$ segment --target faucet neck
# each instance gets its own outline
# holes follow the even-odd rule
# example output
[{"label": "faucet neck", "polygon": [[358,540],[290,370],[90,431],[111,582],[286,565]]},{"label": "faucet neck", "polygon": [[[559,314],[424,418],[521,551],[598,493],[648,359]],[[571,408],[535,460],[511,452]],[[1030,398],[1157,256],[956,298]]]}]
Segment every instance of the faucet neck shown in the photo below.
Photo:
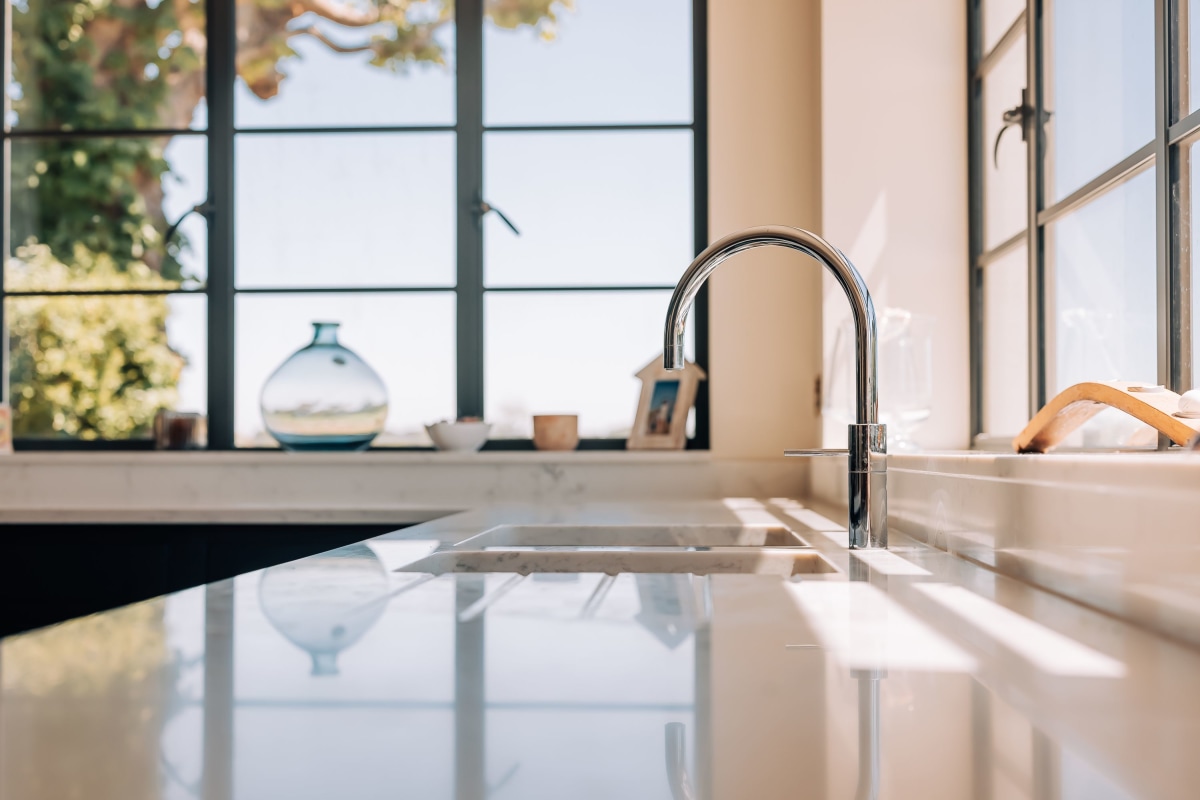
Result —
[{"label": "faucet neck", "polygon": [[852,263],[836,248],[819,236],[801,229],[784,226],[760,226],[728,235],[710,245],[691,263],[677,285],[671,299],[668,312],[664,346],[664,363],[667,369],[678,369],[683,367],[683,347],[686,318],[701,287],[716,268],[727,259],[745,250],[762,246],[779,246],[802,252],[822,264],[833,276],[849,301],[855,328],[856,351],[856,419],[858,424],[874,424],[878,422],[876,355],[877,324],[873,304],[864,280]]}]

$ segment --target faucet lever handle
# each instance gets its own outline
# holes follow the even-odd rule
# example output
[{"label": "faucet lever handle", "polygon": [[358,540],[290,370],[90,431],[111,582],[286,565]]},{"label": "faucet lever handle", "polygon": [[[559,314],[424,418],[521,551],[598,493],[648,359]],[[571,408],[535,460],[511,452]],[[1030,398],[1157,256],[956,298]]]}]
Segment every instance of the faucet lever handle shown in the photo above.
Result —
[{"label": "faucet lever handle", "polygon": [[826,457],[849,456],[849,449],[796,449],[794,450],[787,450],[783,453],[785,457]]}]

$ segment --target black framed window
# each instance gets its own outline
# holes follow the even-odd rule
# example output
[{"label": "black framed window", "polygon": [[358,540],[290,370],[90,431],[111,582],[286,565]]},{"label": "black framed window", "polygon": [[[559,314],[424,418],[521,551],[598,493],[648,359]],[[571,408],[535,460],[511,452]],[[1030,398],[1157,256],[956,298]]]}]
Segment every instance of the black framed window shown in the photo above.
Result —
[{"label": "black framed window", "polygon": [[[529,447],[531,413],[579,411],[585,447],[620,447],[634,413],[637,368],[656,353],[668,293],[690,258],[706,244],[705,4],[697,0],[486,3],[466,2],[284,4],[238,0],[63,3],[21,0],[5,6],[7,85],[3,139],[3,325],[9,336],[5,367],[18,447],[145,447],[158,408],[207,412],[211,450],[274,445],[262,429],[256,398],[270,372],[309,337],[313,319],[340,320],[342,341],[376,367],[390,390],[390,422],[375,446],[425,446],[422,423],[451,416],[485,416],[495,423],[493,447]],[[707,447],[707,401],[702,387],[690,446]],[[706,361],[706,304],[697,303],[694,357]],[[511,230],[487,204],[502,210],[521,233]]]},{"label": "black framed window", "polygon": [[[969,39],[971,191],[972,423],[976,444],[1008,440],[1053,395],[1079,381],[1117,379],[1162,384],[1180,393],[1193,387],[1194,363],[1191,234],[1191,144],[1200,134],[1200,115],[1191,110],[1191,0],[1035,0],[1012,2],[969,0]],[[1147,429],[1124,416],[1107,412],[1085,427],[1076,444],[1101,447],[1153,445]]]}]

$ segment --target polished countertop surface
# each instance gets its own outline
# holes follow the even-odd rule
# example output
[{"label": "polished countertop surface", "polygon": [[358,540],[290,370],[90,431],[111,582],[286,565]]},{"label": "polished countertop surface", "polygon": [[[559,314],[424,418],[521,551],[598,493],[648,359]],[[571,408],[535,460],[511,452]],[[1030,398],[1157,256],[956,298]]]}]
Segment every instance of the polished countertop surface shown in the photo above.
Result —
[{"label": "polished countertop surface", "polygon": [[[7,798],[515,798],[1087,798],[1200,797],[1200,652],[893,533],[889,552],[851,553],[839,512],[787,499],[678,503],[499,507],[451,516],[322,555],[0,641],[0,797]],[[835,571],[813,575],[544,574],[517,581],[505,573],[428,576],[399,570],[434,551],[501,525],[786,525],[827,559]],[[669,767],[668,739],[682,734],[687,777]]]}]

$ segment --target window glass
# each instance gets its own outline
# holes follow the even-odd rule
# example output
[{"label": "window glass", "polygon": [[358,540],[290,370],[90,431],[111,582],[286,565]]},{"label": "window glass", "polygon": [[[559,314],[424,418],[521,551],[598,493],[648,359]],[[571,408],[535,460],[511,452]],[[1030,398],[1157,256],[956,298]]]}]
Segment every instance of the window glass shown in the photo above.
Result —
[{"label": "window glass", "polygon": [[455,282],[455,142],[453,133],[399,134],[245,134],[237,138],[236,185],[238,214],[236,239],[237,287],[283,288],[325,286],[453,286]]},{"label": "window glass", "polygon": [[[578,414],[581,437],[625,437],[632,426],[641,384],[634,374],[654,358],[662,358],[662,341],[669,291],[643,291],[635,292],[492,292],[485,295],[485,388],[486,416],[493,424],[492,438],[532,436],[531,414],[554,413]],[[689,324],[689,342],[694,328]]]},{"label": "window glass", "polygon": [[1184,200],[1183,218],[1186,229],[1185,234],[1190,236],[1190,240],[1184,239],[1187,244],[1183,251],[1185,258],[1191,263],[1183,265],[1185,269],[1190,268],[1191,282],[1183,299],[1185,307],[1191,308],[1190,329],[1185,329],[1180,332],[1182,337],[1191,337],[1192,347],[1192,386],[1200,386],[1200,257],[1197,253],[1197,243],[1200,243],[1200,216],[1194,209],[1196,202],[1196,187],[1200,185],[1200,154],[1194,152],[1196,141],[1181,145],[1185,173],[1190,180],[1190,191]]},{"label": "window glass", "polygon": [[1000,436],[1015,435],[1024,428],[1029,418],[1029,305],[1027,248],[1021,246],[990,262],[983,269],[983,432]]},{"label": "window glass", "polygon": [[276,447],[275,441],[264,431],[259,401],[263,385],[274,370],[295,351],[311,343],[313,320],[340,322],[339,342],[363,358],[380,376],[388,391],[389,411],[384,432],[372,442],[374,446],[401,445],[429,446],[423,424],[456,416],[455,365],[455,300],[452,292],[421,292],[417,293],[331,294],[239,294],[236,305],[235,435],[238,446]]},{"label": "window glass", "polygon": [[485,136],[486,187],[488,196],[516,225],[522,234],[516,237],[494,213],[485,222],[485,279],[487,286],[565,285],[673,285],[694,256],[692,175],[693,159],[691,131],[654,132],[556,133],[492,133]]},{"label": "window glass", "polygon": [[[200,136],[165,137],[22,139],[11,142],[11,180],[9,222],[13,249],[5,269],[5,288],[10,291],[122,290],[194,288],[203,284],[207,271],[207,225],[203,216],[187,212],[205,199],[207,192],[206,141]],[[183,220],[169,242],[164,239],[173,224]]]},{"label": "window glass", "polygon": [[[993,248],[1025,229],[1027,224],[1028,195],[1027,145],[1022,139],[1022,129],[1019,123],[1004,130],[1003,114],[1008,109],[1021,106],[1022,91],[1026,86],[1026,38],[1022,34],[985,77],[983,83],[984,140],[986,162],[983,169],[985,218],[985,250]],[[997,147],[997,137],[1001,137]]]},{"label": "window glass", "polygon": [[13,408],[13,434],[20,438],[72,438],[80,440],[150,438],[155,414],[160,408],[204,412],[206,408],[206,297],[201,294],[150,295],[94,295],[10,297],[5,300],[5,318],[10,340],[9,398]]},{"label": "window glass", "polygon": [[691,0],[606,0],[599,2],[549,4],[552,14],[529,26],[515,4],[498,4],[489,14],[484,33],[485,123],[490,125],[646,123],[689,123],[692,118],[692,29]]},{"label": "window glass", "polygon": [[455,113],[454,45],[454,5],[443,0],[413,3],[364,2],[284,3],[273,0],[238,0],[238,79],[235,98],[236,125],[243,128],[264,127],[365,126],[453,124]]},{"label": "window glass", "polygon": [[183,129],[205,127],[205,13],[203,0],[74,3],[61,0],[13,0],[11,4],[11,81],[8,86],[9,108],[6,123],[18,129],[88,130]]},{"label": "window glass", "polygon": [[1186,15],[1186,24],[1181,26],[1176,47],[1182,51],[1182,56],[1178,59],[1182,75],[1177,85],[1181,91],[1179,100],[1180,106],[1180,118],[1200,108],[1200,0],[1188,0],[1180,5]]},{"label": "window glass", "polygon": [[1157,383],[1156,268],[1154,170],[1150,168],[1047,227],[1047,252],[1054,288],[1053,320],[1056,361],[1051,388],[1054,393],[1082,381],[1116,379]]},{"label": "window glass", "polygon": [[983,50],[985,54],[993,49],[1005,33],[1009,29],[1026,6],[1025,0],[980,0],[982,8],[982,22]]},{"label": "window glass", "polygon": [[1050,114],[1045,126],[1047,134],[1047,203],[1056,203],[1154,138],[1154,4],[1140,0],[1054,0],[1047,4],[1044,38],[1047,75],[1044,90],[1044,107]]}]

